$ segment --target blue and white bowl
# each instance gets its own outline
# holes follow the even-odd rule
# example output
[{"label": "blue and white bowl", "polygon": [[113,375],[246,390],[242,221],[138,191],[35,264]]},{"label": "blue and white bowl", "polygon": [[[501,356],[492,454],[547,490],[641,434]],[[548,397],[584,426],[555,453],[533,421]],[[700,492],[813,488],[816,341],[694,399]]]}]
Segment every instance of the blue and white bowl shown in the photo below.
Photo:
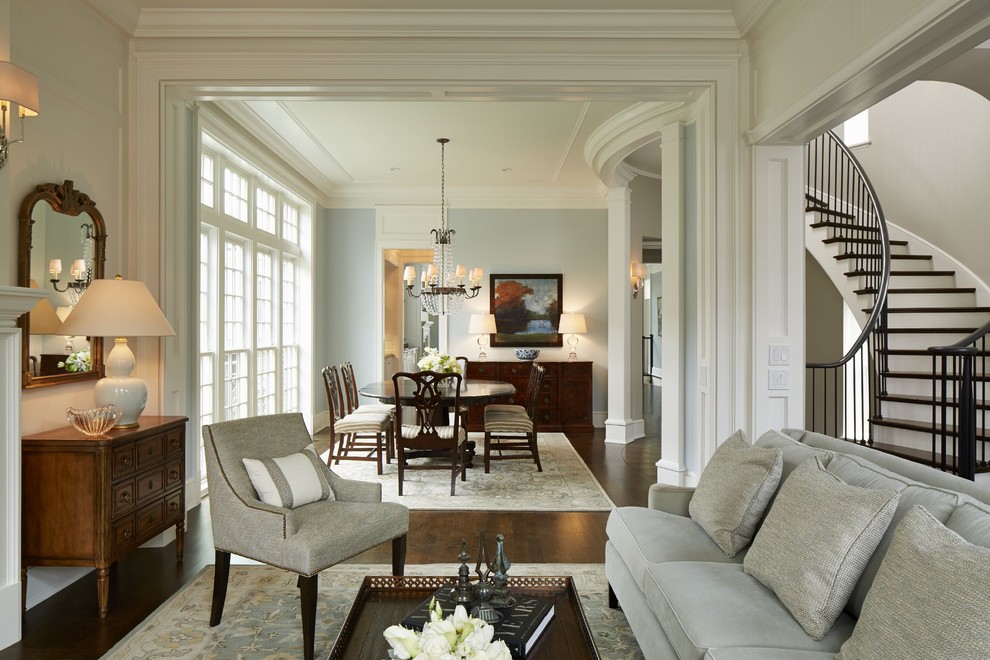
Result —
[{"label": "blue and white bowl", "polygon": [[515,349],[515,356],[520,360],[527,361],[531,361],[536,359],[540,353],[540,349]]}]

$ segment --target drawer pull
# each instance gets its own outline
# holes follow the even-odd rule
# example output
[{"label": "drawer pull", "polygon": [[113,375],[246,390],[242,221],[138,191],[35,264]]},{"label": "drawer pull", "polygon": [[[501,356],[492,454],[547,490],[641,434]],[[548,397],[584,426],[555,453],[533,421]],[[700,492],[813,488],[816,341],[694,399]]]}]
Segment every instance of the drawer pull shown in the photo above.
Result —
[{"label": "drawer pull", "polygon": [[173,501],[174,502],[170,502],[169,507],[169,512],[173,512],[177,511],[179,507],[178,503]]},{"label": "drawer pull", "polygon": [[127,540],[131,539],[132,535],[133,535],[132,530],[129,528],[124,530],[123,535],[123,539]]},{"label": "drawer pull", "polygon": [[148,483],[148,488],[149,492],[154,489],[154,482],[151,480],[149,480]]},{"label": "drawer pull", "polygon": [[128,503],[132,501],[132,493],[128,491],[126,491],[121,494],[120,499],[123,502]]},{"label": "drawer pull", "polygon": [[178,479],[179,478],[179,474],[177,470],[173,470],[169,472],[169,477],[170,481],[173,481]]},{"label": "drawer pull", "polygon": [[131,466],[133,462],[133,460],[132,456],[128,455],[124,457],[122,463],[126,466]]}]

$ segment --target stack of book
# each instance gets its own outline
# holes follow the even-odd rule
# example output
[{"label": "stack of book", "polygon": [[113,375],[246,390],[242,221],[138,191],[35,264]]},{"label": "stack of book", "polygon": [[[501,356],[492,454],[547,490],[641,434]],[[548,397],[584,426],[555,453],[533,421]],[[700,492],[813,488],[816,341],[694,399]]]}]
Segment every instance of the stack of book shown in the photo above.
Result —
[{"label": "stack of book", "polygon": [[[548,626],[554,615],[554,605],[552,601],[526,596],[514,595],[515,602],[510,608],[497,609],[503,618],[493,625],[495,630],[494,639],[504,641],[508,647],[514,658],[525,658]],[[421,631],[425,623],[429,621],[430,602],[439,603],[445,616],[452,614],[457,604],[450,596],[451,587],[447,586],[440,589],[419,605],[401,621],[404,627]],[[470,613],[470,604],[466,608]]]}]

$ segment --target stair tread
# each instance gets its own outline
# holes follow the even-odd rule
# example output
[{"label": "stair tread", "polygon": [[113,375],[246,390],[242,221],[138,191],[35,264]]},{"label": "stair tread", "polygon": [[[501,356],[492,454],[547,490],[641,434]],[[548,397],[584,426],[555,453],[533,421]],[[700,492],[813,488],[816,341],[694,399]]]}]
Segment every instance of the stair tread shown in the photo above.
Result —
[{"label": "stair tread", "polygon": [[[932,380],[932,375],[931,371],[925,371],[921,372],[913,371],[888,371],[883,374],[888,378],[895,378],[921,380]],[[990,381],[990,374],[973,374],[974,381]]]},{"label": "stair tread", "polygon": [[[887,349],[886,352],[888,355],[911,356],[927,356],[931,357],[933,355],[925,348],[923,349]],[[978,356],[990,356],[990,351],[979,351],[975,354]]]},{"label": "stair tread", "polygon": [[[990,313],[990,307],[969,306],[963,307],[894,307],[888,306],[888,313],[936,314],[945,313]],[[873,308],[862,309],[862,311],[869,313]]]},{"label": "stair tread", "polygon": [[812,223],[809,226],[813,228],[829,228],[855,230],[855,231],[862,232],[879,233],[878,227],[861,226],[848,223],[844,223],[826,220]]},{"label": "stair tread", "polygon": [[[888,288],[888,295],[907,294],[964,294],[975,293],[975,287],[966,288],[964,287],[918,287],[916,288]],[[858,289],[853,292],[858,295],[874,293],[873,289]]]},{"label": "stair tread", "polygon": [[926,334],[935,333],[954,334],[967,335],[978,329],[974,327],[962,328],[934,328],[930,327],[922,328],[908,328],[888,328],[888,333],[907,334],[921,333]]},{"label": "stair tread", "polygon": [[[899,254],[893,254],[889,257],[893,260],[932,261],[932,255]],[[862,258],[879,258],[879,255],[874,253],[845,253],[838,255],[834,255],[834,260],[844,260]]]},{"label": "stair tread", "polygon": [[[840,237],[833,237],[821,240],[823,244],[848,243],[866,244],[875,245],[880,244],[880,239],[876,238],[862,238]],[[904,246],[908,246],[909,242],[906,240],[888,240],[889,245]]]},{"label": "stair tread", "polygon": [[[934,463],[931,450],[924,450],[883,443],[873,443],[870,447],[876,450],[903,458],[926,465],[938,468],[943,467],[940,461],[937,463]],[[946,456],[944,469],[955,472],[955,456]],[[976,473],[982,473],[990,471],[990,466],[983,464],[977,461]]]},{"label": "stair tread", "polygon": [[[955,276],[955,271],[947,270],[918,270],[916,271],[902,270],[895,271],[891,270],[890,274],[892,277],[897,276],[933,276],[938,277]],[[879,271],[869,270],[871,271],[852,271],[844,273],[847,277],[866,276],[879,276]]]},{"label": "stair tread", "polygon": [[829,202],[821,199],[810,193],[806,192],[805,197],[806,201],[811,201],[822,207],[829,208]]},{"label": "stair tread", "polygon": [[819,213],[823,215],[829,215],[847,219],[854,219],[856,216],[845,212],[833,210],[822,206],[806,206],[805,213],[810,212]]}]

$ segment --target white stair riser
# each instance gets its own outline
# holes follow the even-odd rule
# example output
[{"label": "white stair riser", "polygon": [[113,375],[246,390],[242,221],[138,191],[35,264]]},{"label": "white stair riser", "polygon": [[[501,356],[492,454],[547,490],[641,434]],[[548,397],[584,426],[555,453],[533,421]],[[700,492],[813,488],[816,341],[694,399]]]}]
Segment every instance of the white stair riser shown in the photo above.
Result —
[{"label": "white stair riser", "polygon": [[888,347],[892,349],[916,349],[925,350],[929,347],[934,346],[944,346],[953,344],[966,336],[960,333],[892,333],[888,335]]},{"label": "white stair riser", "polygon": [[919,372],[930,373],[932,370],[932,357],[929,355],[913,355],[909,356],[897,355],[888,356],[887,363],[888,370],[892,372]]},{"label": "white stair riser", "polygon": [[[922,422],[927,424],[932,421],[932,407],[918,404],[884,401],[882,404],[882,417]],[[954,409],[949,408],[947,418],[949,423],[953,424]],[[941,409],[935,412],[935,418],[937,422],[941,423]]]},{"label": "white stair riser", "polygon": [[972,312],[920,313],[888,313],[888,328],[967,328],[974,329],[978,328],[990,320],[990,315],[986,312],[976,311]]},{"label": "white stair riser", "polygon": [[928,434],[901,429],[874,425],[874,441],[878,443],[894,445],[927,451],[931,452],[931,436]]},{"label": "white stair riser", "polygon": [[890,288],[941,288],[952,287],[956,285],[954,276],[934,275],[892,275],[890,281]]},{"label": "white stair riser", "polygon": [[895,376],[888,376],[886,379],[886,390],[888,394],[931,396],[932,390],[932,385],[931,380],[910,378],[899,378]]},{"label": "white stair riser", "polygon": [[[928,307],[948,306],[953,307],[971,307],[976,305],[975,292],[955,292],[953,293],[912,293],[908,294],[894,293],[888,293],[888,307],[893,308]],[[865,307],[872,303],[872,295],[861,294],[861,299],[866,301]]]}]

